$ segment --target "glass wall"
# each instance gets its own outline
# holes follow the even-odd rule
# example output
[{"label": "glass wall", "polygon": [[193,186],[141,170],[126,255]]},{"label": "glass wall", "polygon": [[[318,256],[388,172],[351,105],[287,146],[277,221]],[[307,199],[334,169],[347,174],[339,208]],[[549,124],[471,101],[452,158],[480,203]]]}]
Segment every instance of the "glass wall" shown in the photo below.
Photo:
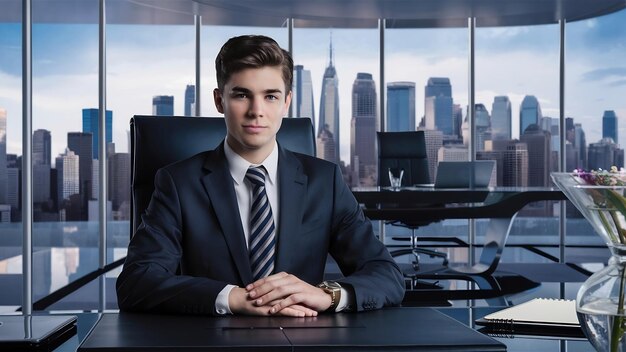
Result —
[{"label": "glass wall", "polygon": [[[468,96],[468,51],[467,28],[447,28],[401,29],[389,28],[385,32],[386,118],[385,123],[385,131],[413,131],[417,129],[424,131],[428,158],[430,182],[435,181],[437,161],[468,160],[469,154],[467,147],[462,141],[461,127]],[[448,220],[417,229],[418,237],[446,237],[453,233],[467,243],[467,220]],[[458,250],[439,248],[448,253],[451,262],[467,263],[468,257],[466,248]],[[394,226],[387,226],[386,238],[389,245],[398,244],[392,238],[398,235],[407,236],[410,230]],[[428,256],[423,255],[421,259],[428,260]]]},{"label": "glass wall", "polygon": [[[623,98],[626,91],[626,67],[622,64],[626,58],[626,48],[623,43],[626,38],[626,30],[623,25],[626,15],[626,10],[588,20],[566,24],[566,88],[565,93],[567,169],[582,168],[588,170],[601,168],[606,170],[613,166],[624,167],[624,155],[622,143],[626,125],[621,122],[626,115],[626,103]],[[567,235],[566,240],[568,245],[603,245],[600,238],[569,202],[566,209],[567,221]],[[573,249],[566,253],[568,261],[580,261],[580,250]],[[607,254],[600,250],[600,258],[607,259]]]},{"label": "glass wall", "polygon": [[[380,130],[380,94],[385,94],[385,126],[387,131],[426,130],[432,180],[437,160],[468,160],[469,129],[466,121],[468,106],[468,28],[385,29],[385,89],[380,92],[379,28],[341,29],[308,25],[293,30],[294,90],[292,117],[311,117],[316,131],[318,157],[340,163],[346,181],[353,187],[378,184],[375,132]],[[625,56],[622,24],[626,11],[567,25],[566,136],[559,135],[559,25],[476,29],[476,134],[476,159],[496,159],[497,167],[492,179],[493,186],[550,186],[549,172],[557,170],[560,151],[559,139],[566,139],[567,169],[623,166],[623,152],[619,144],[619,119],[626,111],[620,99],[626,70],[618,64]],[[83,1],[81,12],[64,12],[54,20],[33,23],[33,176],[35,300],[98,268],[98,160],[97,140],[98,98],[98,0]],[[124,0],[106,3],[112,14],[107,25],[107,118],[108,192],[107,197],[108,263],[124,257],[129,237],[130,188],[129,119],[134,115],[192,115],[196,98],[192,93],[195,82],[195,22],[192,14],[177,14],[177,24],[166,24],[156,7],[152,17],[118,17],[130,6]],[[20,189],[21,151],[21,22],[0,22],[0,265],[0,282],[9,284],[21,280],[21,222]],[[275,38],[282,47],[288,48],[288,30],[284,24],[274,27],[201,26],[201,116],[219,116],[212,101],[215,83],[214,58],[227,38],[242,34],[263,34]],[[554,246],[546,252],[557,255],[559,203],[544,202],[528,206],[517,217],[509,243]],[[583,219],[567,207],[567,244],[574,246],[603,244]],[[417,230],[421,236],[467,236],[467,220],[450,220]],[[537,255],[518,251],[505,253],[505,261],[522,262],[537,260]],[[0,295],[0,306],[20,305],[20,290]],[[21,1],[7,0],[2,5],[20,19]],[[33,13],[45,13],[55,1],[34,1]],[[609,164],[599,164],[591,155],[608,155],[614,156]],[[476,221],[479,243],[487,221]],[[583,253],[572,249],[567,260],[577,261]],[[453,261],[464,262],[467,253],[461,251]],[[601,128],[605,121],[615,127],[612,131]],[[97,308],[95,301],[77,308]],[[111,290],[117,272],[109,273]],[[606,256],[600,251],[596,257],[603,261]]]},{"label": "glass wall", "polygon": [[[125,257],[130,236],[130,172],[131,168],[130,153],[130,119],[135,115],[185,116],[195,101],[193,93],[195,76],[195,35],[193,15],[181,16],[182,24],[164,24],[155,19],[146,19],[138,16],[133,20],[119,24],[115,17],[110,18],[106,28],[107,36],[107,116],[111,121],[107,137],[111,136],[111,140],[107,140],[108,171],[107,236],[107,264]],[[113,13],[123,12],[129,4],[117,1],[107,2],[107,10]],[[115,279],[121,268],[107,274],[107,286],[115,285]],[[154,8],[154,18],[167,15],[162,9]]]},{"label": "glass wall", "polygon": [[0,22],[0,235],[0,287],[4,287],[0,295],[0,314],[14,311],[22,302],[22,293],[21,289],[22,273],[22,233],[20,189],[22,144],[22,63],[21,59],[22,45],[22,35],[20,18],[21,0],[11,0],[4,3],[7,16],[17,20],[9,22]]},{"label": "glass wall", "polygon": [[[377,29],[337,29],[325,28],[317,29],[296,27],[293,34],[294,64],[300,67],[301,74],[311,77],[312,104],[308,107],[300,107],[300,116],[307,117],[309,111],[313,111],[315,132],[317,139],[317,156],[340,164],[345,179],[352,187],[377,185],[377,156],[375,146],[375,134],[379,127],[379,53],[379,35]],[[309,94],[302,89],[302,95]],[[299,116],[296,109],[294,115]]]},{"label": "glass wall", "polygon": [[[475,83],[476,159],[495,160],[497,165],[495,174],[497,186],[512,187],[547,187],[551,185],[550,172],[557,171],[560,150],[559,137],[559,25],[537,25],[533,26],[477,28],[475,43],[476,74]],[[520,211],[513,225],[508,244],[557,244],[559,239],[558,214],[558,202],[543,201],[530,204]],[[505,251],[503,260],[511,262],[536,262],[549,260],[529,251]],[[558,256],[558,249],[546,248],[550,254]],[[482,232],[479,225],[477,232],[480,244]]]},{"label": "glass wall", "polygon": [[93,200],[93,160],[95,156],[92,143],[94,134],[84,123],[83,109],[98,106],[98,23],[89,21],[97,17],[98,1],[90,0],[83,3],[85,12],[79,16],[71,12],[64,12],[57,23],[39,22],[36,14],[50,10],[48,2],[33,1],[33,140],[33,247],[33,301],[37,300],[98,268],[98,251],[97,214],[90,213],[89,205]]}]

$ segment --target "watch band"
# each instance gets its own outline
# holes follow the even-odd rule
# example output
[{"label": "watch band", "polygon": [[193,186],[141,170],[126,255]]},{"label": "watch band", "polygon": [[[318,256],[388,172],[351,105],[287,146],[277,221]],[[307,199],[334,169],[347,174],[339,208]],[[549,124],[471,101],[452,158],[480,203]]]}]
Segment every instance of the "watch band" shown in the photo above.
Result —
[{"label": "watch band", "polygon": [[324,281],[317,286],[331,296],[331,304],[326,311],[329,312],[334,312],[339,304],[341,297],[341,286],[339,283],[331,281]]}]

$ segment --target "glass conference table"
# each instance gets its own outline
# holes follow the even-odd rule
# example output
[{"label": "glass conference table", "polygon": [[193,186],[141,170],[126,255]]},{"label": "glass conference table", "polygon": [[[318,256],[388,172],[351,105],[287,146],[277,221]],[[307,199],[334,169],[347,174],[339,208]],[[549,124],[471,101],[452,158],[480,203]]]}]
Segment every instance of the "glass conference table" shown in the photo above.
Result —
[{"label": "glass conference table", "polygon": [[[444,189],[429,187],[405,187],[395,190],[388,187],[359,187],[352,190],[357,201],[362,204],[365,215],[372,220],[396,221],[409,224],[418,222],[426,224],[448,219],[473,219],[482,218],[489,219],[481,252],[476,263],[452,265],[433,271],[417,271],[416,275],[421,279],[455,279],[473,281],[482,289],[475,292],[447,292],[447,299],[474,298],[485,298],[497,296],[502,292],[491,290],[499,284],[492,277],[498,266],[516,215],[520,210],[530,203],[549,200],[566,200],[564,194],[557,188],[480,188]],[[409,293],[429,296],[426,291]],[[473,242],[470,238],[470,251],[473,251]],[[524,283],[517,285],[523,287]]]}]

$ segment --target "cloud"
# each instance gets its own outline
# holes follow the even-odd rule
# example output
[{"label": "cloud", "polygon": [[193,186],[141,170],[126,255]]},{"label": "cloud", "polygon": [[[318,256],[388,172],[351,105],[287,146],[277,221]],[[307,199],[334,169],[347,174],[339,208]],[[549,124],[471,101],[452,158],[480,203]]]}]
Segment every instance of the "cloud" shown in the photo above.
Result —
[{"label": "cloud", "polygon": [[613,87],[615,87],[626,86],[626,79],[620,79],[622,80],[617,80],[610,83],[609,85]]},{"label": "cloud", "polygon": [[626,67],[608,67],[606,68],[602,68],[596,69],[586,72],[582,75],[582,79],[588,81],[596,81],[603,80],[611,78],[617,78],[626,77]]}]

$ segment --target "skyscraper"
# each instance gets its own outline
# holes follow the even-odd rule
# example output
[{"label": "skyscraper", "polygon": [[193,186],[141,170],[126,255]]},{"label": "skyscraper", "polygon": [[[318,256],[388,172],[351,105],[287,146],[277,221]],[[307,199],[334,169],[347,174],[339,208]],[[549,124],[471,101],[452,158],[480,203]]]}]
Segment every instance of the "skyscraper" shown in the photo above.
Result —
[{"label": "skyscraper", "polygon": [[507,187],[524,187],[529,186],[528,180],[529,168],[529,153],[527,144],[513,140],[508,143],[504,152],[503,163],[504,163],[503,167],[502,186]]},{"label": "skyscraper", "polygon": [[[89,108],[91,109],[83,109],[83,125],[82,132],[88,132],[92,133],[92,153],[93,159],[99,159],[99,150],[98,145],[99,141],[98,132],[98,115],[99,109]],[[105,118],[106,130],[105,129],[106,136],[106,143],[112,143],[112,111],[107,110],[105,115],[106,119]]]},{"label": "skyscraper", "polygon": [[578,151],[578,155],[579,159],[577,167],[587,169],[587,151],[586,138],[585,133],[580,123],[574,123],[574,144]]},{"label": "skyscraper", "polygon": [[475,130],[476,146],[476,150],[481,151],[485,150],[485,141],[492,140],[491,131],[491,118],[489,112],[486,108],[484,104],[475,104],[475,109],[474,111],[476,131]]},{"label": "skyscraper", "polygon": [[7,185],[8,181],[7,170],[7,157],[6,153],[7,139],[6,135],[7,127],[7,114],[5,109],[0,108],[0,204],[7,204]]},{"label": "skyscraper", "polygon": [[387,84],[387,124],[385,130],[390,132],[407,131],[413,131],[416,129],[415,122],[416,113],[415,96],[415,82],[391,82]]},{"label": "skyscraper", "polygon": [[[130,153],[115,153],[110,157],[109,180],[109,197],[112,203],[113,210],[118,210],[124,202],[128,203],[130,200]],[[124,214],[125,219],[130,214]]]},{"label": "skyscraper", "polygon": [[322,83],[322,90],[320,100],[320,112],[317,136],[321,134],[326,125],[328,130],[332,135],[334,139],[335,151],[335,156],[331,159],[325,159],[339,164],[340,158],[340,145],[339,140],[340,132],[339,117],[340,119],[339,110],[338,77],[336,70],[333,64],[333,52],[332,41],[331,39],[330,48],[330,60],[328,65],[325,70]]},{"label": "skyscraper", "polygon": [[[51,197],[50,193],[51,163],[51,136],[50,131],[43,129],[39,129],[33,132],[32,149],[32,161],[33,167],[32,171],[33,175],[32,179],[33,185],[33,203],[40,203],[47,202]],[[88,148],[92,148],[90,144]]]},{"label": "skyscraper", "polygon": [[329,130],[327,124],[324,129],[318,134],[316,143],[317,157],[326,160],[332,160],[335,156],[335,148],[334,139],[332,134]]},{"label": "skyscraper", "polygon": [[596,170],[601,168],[607,170],[614,166],[619,168],[624,166],[624,150],[619,148],[617,144],[610,138],[604,138],[597,143],[590,143],[588,151],[588,168]]},{"label": "skyscraper", "polygon": [[81,220],[88,220],[88,201],[93,198],[92,193],[92,182],[93,178],[92,171],[93,158],[91,146],[93,137],[91,133],[81,132],[69,132],[67,136],[67,141],[68,149],[74,152],[79,158],[79,191],[81,202]]},{"label": "skyscraper", "polygon": [[[195,111],[193,111],[193,108],[196,101],[195,96],[195,86],[193,85],[187,85],[185,90],[184,109],[184,116],[195,116]],[[172,116],[173,114],[173,109],[172,111]]]},{"label": "skyscraper", "polygon": [[429,130],[437,130],[442,131],[444,135],[454,135],[454,127],[452,114],[453,112],[453,102],[451,94],[451,86],[449,78],[443,77],[430,77],[425,88],[425,99],[424,103],[425,115],[425,127]]},{"label": "skyscraper", "polygon": [[174,96],[169,96],[161,95],[159,96],[154,96],[152,104],[153,109],[152,110],[152,114],[156,116],[174,116]]},{"label": "skyscraper", "polygon": [[618,120],[616,115],[613,110],[606,110],[603,115],[602,122],[602,138],[609,138],[613,139],[613,142],[617,144],[619,143],[618,138]]},{"label": "skyscraper", "polygon": [[492,138],[495,140],[509,140],[512,136],[512,119],[511,104],[508,96],[495,96],[492,104],[491,121]]},{"label": "skyscraper", "polygon": [[73,151],[66,149],[64,154],[59,155],[56,159],[57,180],[58,202],[60,208],[63,203],[63,200],[68,200],[71,196],[79,193],[79,158]]},{"label": "skyscraper", "polygon": [[542,116],[541,109],[538,101],[535,96],[528,95],[524,97],[524,98],[520,106],[520,136],[524,133],[525,129],[532,124],[539,124]]},{"label": "skyscraper", "polygon": [[[377,101],[376,86],[371,74],[367,73],[358,73],[352,88],[352,109],[351,132],[351,159],[353,167],[353,171],[357,171],[360,179],[353,182],[359,182],[359,185],[375,185],[376,166],[377,160],[376,161],[375,142],[374,144],[376,129]],[[354,162],[358,159],[358,163]]]},{"label": "skyscraper", "polygon": [[291,103],[293,111],[293,117],[306,117],[310,118],[315,131],[315,123],[314,102],[312,80],[310,71],[305,69],[302,65],[296,65],[294,68],[292,101]]},{"label": "skyscraper", "polygon": [[550,182],[551,150],[551,137],[550,132],[543,130],[536,124],[531,124],[526,129],[520,138],[520,141],[526,143],[528,152],[528,186],[544,187],[549,186]]},{"label": "skyscraper", "polygon": [[33,132],[32,151],[32,159],[33,165],[51,165],[51,136],[50,131],[43,129],[38,129]]}]

